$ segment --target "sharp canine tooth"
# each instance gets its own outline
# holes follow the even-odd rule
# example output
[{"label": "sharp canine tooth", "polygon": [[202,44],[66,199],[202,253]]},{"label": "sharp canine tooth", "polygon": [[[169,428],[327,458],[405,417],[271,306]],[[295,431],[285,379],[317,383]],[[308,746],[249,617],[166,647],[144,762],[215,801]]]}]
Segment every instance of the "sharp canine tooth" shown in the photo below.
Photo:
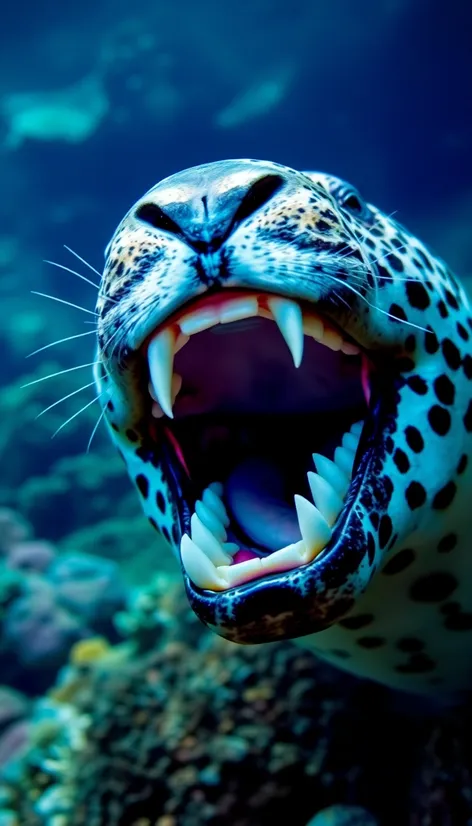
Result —
[{"label": "sharp canine tooth", "polygon": [[347,474],[349,479],[351,478],[353,466],[355,455],[352,450],[341,446],[335,449],[334,459],[335,463]]},{"label": "sharp canine tooth", "polygon": [[203,502],[218,518],[225,527],[228,526],[230,520],[227,514],[225,506],[219,497],[208,487],[203,493],[202,498]]},{"label": "sharp canine tooth", "polygon": [[313,458],[318,473],[328,481],[341,498],[345,496],[349,486],[349,480],[345,473],[332,461],[323,455],[314,453]]},{"label": "sharp canine tooth", "polygon": [[285,298],[274,297],[268,299],[268,305],[273,315],[275,321],[290,350],[296,369],[300,366],[303,354],[304,335],[303,328],[303,317],[301,309],[297,303]]},{"label": "sharp canine tooth", "polygon": [[182,538],[181,543],[181,562],[187,574],[194,584],[201,588],[217,591],[228,589],[228,584],[224,577],[200,548],[192,540],[186,533]]},{"label": "sharp canine tooth", "polygon": [[218,496],[221,498],[223,494],[224,490],[224,487],[222,483],[218,482],[213,482],[207,487],[211,490]]},{"label": "sharp canine tooth", "polygon": [[362,421],[358,421],[352,425],[350,430],[353,434],[359,438],[362,431],[363,426],[364,422]]},{"label": "sharp canine tooth", "polygon": [[220,542],[225,541],[227,537],[225,529],[217,515],[205,504],[201,500],[197,500],[195,504],[195,510],[202,522]]},{"label": "sharp canine tooth", "polygon": [[184,334],[184,333],[180,332],[176,341],[175,346],[175,353],[179,352],[183,347],[189,340],[190,336]]},{"label": "sharp canine tooth", "polygon": [[171,396],[172,373],[173,369],[174,348],[176,336],[173,328],[165,328],[151,340],[148,349],[148,361],[151,380],[155,393],[156,399],[164,412],[169,418],[173,418]]},{"label": "sharp canine tooth", "polygon": [[348,432],[343,435],[342,442],[342,446],[355,452],[357,449],[359,441],[359,438],[355,436],[352,432]]},{"label": "sharp canine tooth", "polygon": [[258,315],[258,303],[256,297],[246,297],[248,298],[235,299],[226,305],[223,305],[220,309],[219,319],[221,324],[230,323],[237,320],[252,317]]},{"label": "sharp canine tooth", "polygon": [[342,500],[330,484],[322,477],[315,473],[309,472],[307,475],[312,495],[316,505],[321,514],[325,519],[329,526],[332,526],[336,520],[342,508]]},{"label": "sharp canine tooth", "polygon": [[294,496],[299,525],[305,547],[304,561],[309,562],[324,548],[331,538],[331,530],[322,514],[315,506],[306,499],[298,494]]},{"label": "sharp canine tooth", "polygon": [[219,323],[219,318],[217,312],[214,308],[206,308],[199,310],[197,310],[181,318],[178,323],[182,332],[186,335],[192,336],[191,335],[209,328]]},{"label": "sharp canine tooth", "polygon": [[214,565],[227,565],[231,563],[231,556],[224,552],[220,543],[208,528],[203,524],[198,515],[194,513],[191,518],[191,538],[208,557]]}]

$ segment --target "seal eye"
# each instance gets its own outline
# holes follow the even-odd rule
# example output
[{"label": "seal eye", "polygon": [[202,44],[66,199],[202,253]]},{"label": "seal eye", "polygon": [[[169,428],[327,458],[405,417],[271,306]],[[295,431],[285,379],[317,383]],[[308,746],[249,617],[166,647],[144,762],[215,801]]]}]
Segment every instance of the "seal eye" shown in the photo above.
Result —
[{"label": "seal eye", "polygon": [[336,195],[338,201],[341,207],[351,214],[364,220],[369,220],[370,216],[370,211],[367,205],[356,190],[351,187],[344,187],[339,189]]}]

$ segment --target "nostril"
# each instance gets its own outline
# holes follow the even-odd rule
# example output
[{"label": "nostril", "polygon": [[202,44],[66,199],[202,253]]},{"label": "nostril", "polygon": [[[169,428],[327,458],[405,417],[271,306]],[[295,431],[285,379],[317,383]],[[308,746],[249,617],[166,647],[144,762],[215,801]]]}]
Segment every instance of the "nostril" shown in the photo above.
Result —
[{"label": "nostril", "polygon": [[284,179],[280,176],[276,175],[266,175],[254,183],[245,195],[236,212],[233,219],[233,227],[240,223],[267,203],[273,196],[276,192],[280,190],[284,183]]},{"label": "nostril", "polygon": [[145,203],[138,207],[135,214],[138,219],[156,229],[160,229],[173,234],[179,235],[183,234],[181,229],[176,222],[165,213],[160,207],[153,203]]}]

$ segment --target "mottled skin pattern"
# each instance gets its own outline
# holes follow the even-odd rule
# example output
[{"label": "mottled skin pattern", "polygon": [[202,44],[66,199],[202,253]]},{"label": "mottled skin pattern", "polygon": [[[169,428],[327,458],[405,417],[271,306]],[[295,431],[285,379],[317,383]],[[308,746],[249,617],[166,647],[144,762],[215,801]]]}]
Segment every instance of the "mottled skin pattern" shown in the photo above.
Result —
[{"label": "mottled skin pattern", "polygon": [[151,422],[143,341],[180,306],[212,289],[259,289],[310,302],[369,353],[378,368],[347,499],[326,550],[308,566],[218,593],[198,589],[184,576],[190,603],[201,619],[218,633],[236,642],[249,643],[296,637],[338,666],[404,690],[457,692],[472,684],[472,558],[470,547],[472,472],[472,317],[464,291],[447,266],[390,217],[364,202],[356,191],[338,179],[325,174],[300,172],[272,163],[245,160],[212,163],[176,174],[153,187],[125,216],[108,247],[99,302],[99,357],[104,365],[96,372],[110,431],[139,490],[146,515],[178,552],[180,537],[187,530],[190,514],[183,500],[194,501],[169,441],[162,438],[161,426]]}]

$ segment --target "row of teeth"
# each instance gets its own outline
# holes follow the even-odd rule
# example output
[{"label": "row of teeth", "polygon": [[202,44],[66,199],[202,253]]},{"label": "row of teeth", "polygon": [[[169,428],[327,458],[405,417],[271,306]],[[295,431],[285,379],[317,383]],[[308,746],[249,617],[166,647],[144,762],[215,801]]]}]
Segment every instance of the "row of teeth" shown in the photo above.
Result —
[{"label": "row of teeth", "polygon": [[314,313],[303,312],[297,302],[282,297],[256,296],[232,297],[217,306],[204,306],[182,316],[173,324],[166,327],[151,340],[148,349],[148,358],[150,377],[149,391],[153,400],[152,413],[157,419],[165,415],[173,419],[172,409],[182,384],[182,377],[173,372],[174,355],[189,341],[190,336],[220,324],[225,324],[257,316],[274,320],[288,346],[296,368],[300,366],[302,361],[305,335],[310,336],[333,351],[341,351],[348,355],[356,355],[360,352],[357,346],[343,339],[342,335],[324,320]]},{"label": "row of teeth", "polygon": [[268,574],[291,570],[312,561],[326,546],[331,538],[333,526],[342,508],[352,475],[353,465],[363,423],[357,422],[344,434],[341,445],[336,449],[333,461],[319,454],[312,455],[318,473],[308,472],[308,481],[315,504],[298,494],[294,497],[300,532],[302,539],[267,556],[233,564],[233,557],[240,549],[237,544],[227,542],[227,528],[230,521],[222,499],[223,487],[219,482],[212,483],[203,493],[201,500],[197,501],[191,520],[191,535],[184,535],[181,541],[181,560],[186,573],[194,584],[203,589],[222,591]]}]

